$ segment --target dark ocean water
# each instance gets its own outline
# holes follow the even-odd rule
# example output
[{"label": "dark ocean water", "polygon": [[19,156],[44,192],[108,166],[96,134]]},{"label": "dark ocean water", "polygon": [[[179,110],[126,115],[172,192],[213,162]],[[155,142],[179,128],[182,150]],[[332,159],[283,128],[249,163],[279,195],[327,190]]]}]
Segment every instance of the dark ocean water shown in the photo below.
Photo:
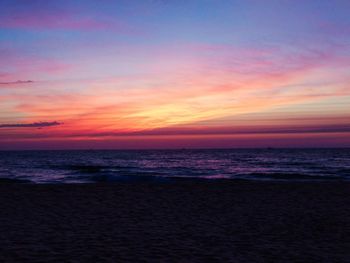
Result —
[{"label": "dark ocean water", "polygon": [[229,150],[223,149],[221,150],[127,150],[105,151],[96,150],[80,151],[24,151],[0,152],[0,182],[64,183],[78,183],[144,180],[148,181],[167,181],[183,179],[218,179],[273,180],[350,180],[350,149],[241,149]]}]

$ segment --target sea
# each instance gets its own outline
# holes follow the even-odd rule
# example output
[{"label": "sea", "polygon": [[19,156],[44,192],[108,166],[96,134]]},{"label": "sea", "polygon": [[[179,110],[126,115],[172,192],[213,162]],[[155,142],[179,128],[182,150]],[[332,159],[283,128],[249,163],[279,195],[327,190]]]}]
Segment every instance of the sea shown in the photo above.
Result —
[{"label": "sea", "polygon": [[100,150],[50,151],[0,151],[0,182],[11,183],[60,184],[83,183],[151,181],[164,182],[169,182],[177,180],[231,180],[308,181],[331,181],[338,180],[342,181],[350,179],[350,149],[281,149],[268,148],[264,149],[209,149],[193,150],[189,149],[169,150]]}]

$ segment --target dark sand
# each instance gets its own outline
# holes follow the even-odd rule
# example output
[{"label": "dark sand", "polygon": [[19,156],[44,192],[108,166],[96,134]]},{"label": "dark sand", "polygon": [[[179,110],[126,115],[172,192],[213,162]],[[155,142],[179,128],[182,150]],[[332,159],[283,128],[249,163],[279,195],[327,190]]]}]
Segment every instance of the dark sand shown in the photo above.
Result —
[{"label": "dark sand", "polygon": [[0,262],[208,262],[350,262],[350,183],[336,182],[318,183],[236,182],[229,181],[203,182],[191,182],[163,183],[127,183],[72,185],[48,185],[0,184]]}]

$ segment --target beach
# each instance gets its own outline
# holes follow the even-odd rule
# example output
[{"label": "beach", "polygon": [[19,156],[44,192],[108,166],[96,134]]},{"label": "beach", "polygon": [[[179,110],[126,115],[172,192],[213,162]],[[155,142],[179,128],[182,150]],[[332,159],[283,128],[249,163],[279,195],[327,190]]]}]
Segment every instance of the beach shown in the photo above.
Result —
[{"label": "beach", "polygon": [[30,184],[0,183],[0,262],[205,262],[350,262],[350,199],[348,182],[263,182],[219,180],[209,181],[197,181],[186,180],[165,183],[145,182],[78,184]]}]

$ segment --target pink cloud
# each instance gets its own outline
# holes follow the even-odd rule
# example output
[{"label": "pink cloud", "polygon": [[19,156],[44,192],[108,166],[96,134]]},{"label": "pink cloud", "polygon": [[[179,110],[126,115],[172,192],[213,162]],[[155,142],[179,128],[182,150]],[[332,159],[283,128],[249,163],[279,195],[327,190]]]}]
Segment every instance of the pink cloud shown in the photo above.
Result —
[{"label": "pink cloud", "polygon": [[344,24],[336,23],[328,21],[325,21],[319,25],[320,29],[329,37],[348,37],[350,33],[350,24]]},{"label": "pink cloud", "polygon": [[0,82],[4,83],[23,84],[21,83],[16,83],[16,81],[21,80],[30,80],[34,78],[44,78],[50,75],[61,73],[65,72],[72,69],[72,65],[56,59],[52,58],[47,58],[39,56],[17,51],[11,48],[4,48],[0,50],[0,67],[7,71],[3,73],[0,72]]},{"label": "pink cloud", "polygon": [[86,31],[93,30],[110,30],[125,33],[132,33],[135,29],[120,21],[116,21],[115,19],[107,18],[102,19],[90,16],[82,15],[65,11],[50,11],[46,10],[44,11],[38,11],[29,13],[21,12],[2,17],[0,21],[0,28],[20,29],[31,30],[53,30],[57,29],[68,30],[82,30]]},{"label": "pink cloud", "polygon": [[327,48],[319,48],[315,47],[311,49],[303,47],[283,47],[270,45],[265,47],[241,47],[230,45],[201,45],[197,47],[193,47],[194,51],[198,51],[203,57],[208,65],[213,69],[229,71],[233,73],[244,75],[246,74],[255,76],[284,74],[291,71],[300,71],[307,70],[311,68],[319,67],[328,63],[336,58],[335,50],[331,47]]}]

